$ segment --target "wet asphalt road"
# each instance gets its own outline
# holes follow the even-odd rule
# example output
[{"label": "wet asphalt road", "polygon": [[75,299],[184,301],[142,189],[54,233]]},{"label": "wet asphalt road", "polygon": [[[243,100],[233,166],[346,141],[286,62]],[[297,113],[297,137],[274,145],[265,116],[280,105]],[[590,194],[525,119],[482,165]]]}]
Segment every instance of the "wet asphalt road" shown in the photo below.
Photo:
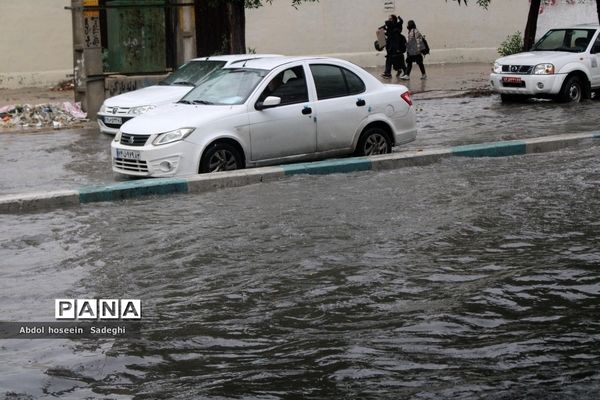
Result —
[{"label": "wet asphalt road", "polygon": [[[458,145],[577,132],[597,130],[600,101],[587,101],[577,105],[538,101],[522,104],[502,104],[497,96],[442,98],[416,101],[418,128],[417,141],[396,150]],[[110,136],[99,134],[96,129],[87,129],[32,134],[4,133],[0,136],[0,163],[3,167],[3,172],[0,176],[0,193],[6,194],[40,190],[71,189],[81,186],[111,183],[125,178],[113,176],[110,166]]]},{"label": "wet asphalt road", "polygon": [[[598,398],[600,394],[600,222],[600,146],[582,147],[553,153],[496,159],[448,159],[427,167],[315,177],[309,176],[204,194],[98,204],[46,213],[2,216],[0,227],[0,320],[23,321],[52,320],[55,298],[141,298],[144,305],[143,335],[137,340],[0,340],[0,395],[12,399],[60,398],[65,399],[312,398],[419,399]],[[598,129],[598,101],[567,105],[548,102],[502,105],[496,96],[416,100],[419,134],[411,149],[505,140]],[[2,134],[0,152],[2,193],[69,188],[113,182],[108,149],[111,138],[92,129],[30,134]]]},{"label": "wet asphalt road", "polygon": [[281,398],[438,399],[597,399],[600,394],[600,163],[600,145],[551,153],[493,159],[447,159],[432,166],[377,172],[308,176],[197,195],[186,195],[90,205],[47,213],[3,216],[0,226],[0,257],[2,264],[0,320],[52,320],[54,298],[141,298],[144,309],[142,338],[131,340],[1,340],[0,395],[11,393],[9,399],[185,399],[196,398],[277,399]]}]

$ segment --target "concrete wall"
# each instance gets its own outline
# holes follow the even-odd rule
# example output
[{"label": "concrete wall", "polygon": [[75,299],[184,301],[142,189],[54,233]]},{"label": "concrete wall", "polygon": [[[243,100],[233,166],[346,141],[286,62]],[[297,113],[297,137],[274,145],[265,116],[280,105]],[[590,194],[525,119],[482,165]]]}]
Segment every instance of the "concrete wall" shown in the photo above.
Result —
[{"label": "concrete wall", "polygon": [[561,27],[578,24],[589,23],[598,24],[598,18],[596,4],[595,0],[576,0],[576,2],[564,0],[547,1],[548,4],[542,6],[538,21],[536,38],[539,38],[551,28],[556,27]]},{"label": "concrete wall", "polygon": [[[339,56],[363,66],[375,66],[384,64],[384,53],[376,52],[373,47],[375,29],[393,12],[399,15],[405,20],[414,19],[432,48],[432,54],[426,58],[428,63],[477,62],[491,62],[497,57],[496,48],[510,34],[524,30],[529,4],[528,0],[493,0],[489,10],[483,10],[471,0],[468,7],[458,5],[455,1],[433,0],[321,0],[317,3],[306,3],[295,9],[290,6],[292,0],[273,0],[273,4],[247,11],[247,46],[260,52],[296,55],[305,54],[323,54]],[[0,0],[0,88],[13,88],[31,86],[48,86],[63,80],[73,72],[71,13],[63,8],[70,5],[70,0]],[[556,0],[554,5],[547,5],[540,16],[538,34],[542,34],[557,21],[568,23],[596,22],[594,0],[578,0],[573,5],[564,0]]]},{"label": "concrete wall", "polygon": [[321,0],[317,3],[306,3],[295,9],[290,6],[291,0],[273,0],[273,5],[247,11],[247,46],[261,52],[296,55],[305,54],[328,54],[345,58],[363,66],[383,65],[385,53],[377,53],[373,47],[377,27],[381,26],[392,12],[404,18],[404,34],[406,34],[406,21],[414,19],[418,28],[428,39],[432,52],[426,61],[430,63],[453,62],[492,62],[497,56],[497,47],[510,34],[524,30],[529,4],[528,0],[493,0],[488,11],[477,6],[475,0],[469,1],[469,6],[460,6],[455,1],[433,0]]},{"label": "concrete wall", "polygon": [[70,0],[0,0],[0,88],[13,88],[33,86],[49,86],[67,78],[67,74],[72,74],[73,70],[72,33],[71,12],[63,8],[70,5]]}]

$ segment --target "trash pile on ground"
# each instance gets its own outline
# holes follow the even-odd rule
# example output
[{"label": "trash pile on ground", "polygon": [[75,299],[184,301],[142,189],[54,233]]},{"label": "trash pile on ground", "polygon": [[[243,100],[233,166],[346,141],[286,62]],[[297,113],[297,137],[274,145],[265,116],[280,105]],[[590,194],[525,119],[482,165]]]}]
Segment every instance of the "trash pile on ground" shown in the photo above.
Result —
[{"label": "trash pile on ground", "polygon": [[63,102],[61,103],[51,103],[35,105],[23,104],[25,105],[11,105],[0,107],[0,128],[11,128],[15,127],[28,128],[42,128],[49,127],[57,129],[73,126],[79,123],[87,121],[87,114],[81,110],[80,103]]}]

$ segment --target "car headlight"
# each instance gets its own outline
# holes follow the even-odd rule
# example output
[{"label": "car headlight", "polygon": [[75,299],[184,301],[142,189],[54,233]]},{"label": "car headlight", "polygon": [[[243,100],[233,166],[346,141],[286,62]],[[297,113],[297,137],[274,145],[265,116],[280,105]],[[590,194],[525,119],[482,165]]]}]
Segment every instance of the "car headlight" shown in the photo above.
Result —
[{"label": "car headlight", "polygon": [[550,75],[555,73],[555,68],[553,64],[545,63],[547,64],[539,64],[534,67],[534,69],[533,74],[538,75]]},{"label": "car headlight", "polygon": [[122,134],[121,130],[118,130],[118,131],[115,136],[113,140],[115,142],[120,142]]},{"label": "car headlight", "polygon": [[502,72],[502,65],[500,63],[496,62],[495,62],[492,69],[494,73],[496,73],[498,74]]},{"label": "car headlight", "polygon": [[153,145],[161,145],[170,143],[182,140],[192,133],[194,130],[194,128],[181,128],[179,129],[159,134],[153,141]]},{"label": "car headlight", "polygon": [[100,108],[98,112],[99,113],[104,114],[102,113],[106,113],[106,108],[105,103],[103,103]]},{"label": "car headlight", "polygon": [[143,106],[133,107],[129,109],[128,114],[136,115],[140,115],[155,108],[155,106],[153,105],[147,105]]}]

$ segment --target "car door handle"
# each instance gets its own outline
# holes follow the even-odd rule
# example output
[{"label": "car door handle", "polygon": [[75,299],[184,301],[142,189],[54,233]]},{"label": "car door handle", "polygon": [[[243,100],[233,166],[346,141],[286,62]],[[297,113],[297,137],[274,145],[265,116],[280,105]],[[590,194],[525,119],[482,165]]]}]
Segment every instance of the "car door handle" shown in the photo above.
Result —
[{"label": "car door handle", "polygon": [[312,108],[310,107],[304,107],[302,110],[302,114],[305,115],[310,115],[312,112]]},{"label": "car door handle", "polygon": [[362,99],[358,99],[356,103],[357,106],[360,107],[364,106],[366,105],[366,101]]}]

